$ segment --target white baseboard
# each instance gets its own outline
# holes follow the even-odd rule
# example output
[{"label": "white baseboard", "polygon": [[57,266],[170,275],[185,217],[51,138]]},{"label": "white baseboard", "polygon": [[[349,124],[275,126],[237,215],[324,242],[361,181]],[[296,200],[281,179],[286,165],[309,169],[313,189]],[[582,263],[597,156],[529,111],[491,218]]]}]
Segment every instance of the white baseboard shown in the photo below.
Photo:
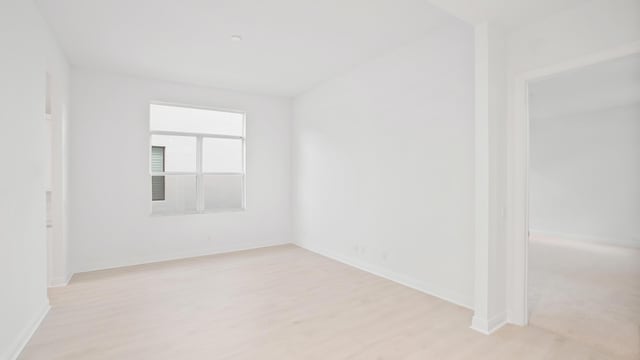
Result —
[{"label": "white baseboard", "polygon": [[506,323],[509,324],[519,326],[521,327],[528,326],[528,319],[525,319],[521,316],[514,316],[513,311],[508,310],[507,313],[507,319]]},{"label": "white baseboard", "polygon": [[576,241],[585,242],[603,245],[607,245],[623,247],[640,248],[640,239],[636,240],[627,238],[606,238],[587,235],[563,233],[539,230],[535,230],[531,229],[529,233],[531,238],[540,237],[553,238]]},{"label": "white baseboard", "polygon": [[474,315],[472,319],[472,323],[470,328],[481,333],[486,335],[490,335],[499,329],[503,326],[507,324],[507,318],[506,313],[502,313],[494,316],[488,319],[480,317]]},{"label": "white baseboard", "polygon": [[440,291],[436,291],[431,287],[421,282],[387,269],[384,269],[352,259],[332,254],[328,251],[321,249],[300,244],[294,243],[292,244],[312,252],[366,272],[413,289],[426,294],[443,300],[456,305],[472,310],[472,306],[459,300],[454,299],[450,296],[442,295]]},{"label": "white baseboard", "polygon": [[48,287],[51,288],[60,287],[64,287],[68,285],[68,284],[71,280],[74,274],[72,273],[65,278],[63,277],[55,278],[51,279],[51,282],[50,282]]},{"label": "white baseboard", "polygon": [[2,359],[11,360],[16,360],[24,348],[38,328],[49,311],[50,310],[50,306],[47,300],[40,310],[33,318],[29,325],[21,331],[16,341],[14,346],[8,350],[8,351]]},{"label": "white baseboard", "polygon": [[79,273],[111,269],[155,263],[169,261],[180,260],[198,257],[218,255],[242,251],[254,250],[258,249],[291,244],[290,242],[277,242],[270,244],[264,244],[253,246],[242,247],[223,249],[214,249],[183,253],[161,256],[135,258],[129,259],[123,261],[99,263],[91,264],[73,268],[74,274]]}]

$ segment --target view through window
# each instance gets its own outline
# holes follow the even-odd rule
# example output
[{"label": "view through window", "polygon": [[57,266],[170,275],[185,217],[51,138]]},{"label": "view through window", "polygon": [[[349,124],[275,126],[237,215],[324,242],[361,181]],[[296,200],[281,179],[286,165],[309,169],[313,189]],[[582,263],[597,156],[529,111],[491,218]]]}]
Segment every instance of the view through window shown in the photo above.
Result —
[{"label": "view through window", "polygon": [[245,120],[244,113],[160,104],[150,104],[150,132],[151,136],[150,165],[152,214],[169,214],[192,213],[230,209],[243,209],[245,202],[244,196],[245,180],[245,139],[244,134]]}]

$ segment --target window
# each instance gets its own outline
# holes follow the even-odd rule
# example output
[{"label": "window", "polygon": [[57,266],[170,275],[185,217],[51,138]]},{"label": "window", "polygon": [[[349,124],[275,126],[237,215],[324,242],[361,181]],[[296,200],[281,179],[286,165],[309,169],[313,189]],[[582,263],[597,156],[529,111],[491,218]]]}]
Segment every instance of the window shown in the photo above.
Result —
[{"label": "window", "polygon": [[[164,155],[165,151],[165,147],[161,146],[152,146],[151,169],[152,173],[164,173],[165,169]],[[165,176],[152,176],[152,201],[165,201]]]},{"label": "window", "polygon": [[244,130],[245,118],[243,113],[159,104],[150,104],[150,135],[151,139],[150,164],[152,214],[163,214],[195,213],[220,210],[245,209],[245,143]]}]

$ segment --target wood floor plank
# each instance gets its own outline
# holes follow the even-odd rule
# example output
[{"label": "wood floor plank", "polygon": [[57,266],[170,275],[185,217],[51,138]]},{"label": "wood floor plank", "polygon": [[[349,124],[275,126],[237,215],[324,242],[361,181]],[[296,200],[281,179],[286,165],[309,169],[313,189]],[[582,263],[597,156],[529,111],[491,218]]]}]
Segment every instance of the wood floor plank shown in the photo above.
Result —
[{"label": "wood floor plank", "polygon": [[619,359],[586,345],[538,328],[506,326],[490,337],[469,329],[471,314],[469,310],[323,257],[292,245],[255,250],[79,274],[66,287],[50,289],[52,309],[21,355],[20,359],[80,359],[85,360],[120,359],[223,359],[227,360],[340,359],[572,359]]}]

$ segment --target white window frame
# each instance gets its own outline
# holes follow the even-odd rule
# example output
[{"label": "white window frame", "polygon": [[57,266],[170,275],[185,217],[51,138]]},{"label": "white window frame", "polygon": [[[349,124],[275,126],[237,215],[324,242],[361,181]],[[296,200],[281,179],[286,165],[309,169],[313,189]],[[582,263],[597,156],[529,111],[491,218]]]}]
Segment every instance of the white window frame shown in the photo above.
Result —
[{"label": "white window frame", "polygon": [[[163,191],[163,198],[161,199],[157,199],[157,200],[153,198],[153,174],[152,177],[152,204],[155,203],[161,203],[166,201],[166,179],[164,179],[162,193]],[[156,146],[151,145],[151,153],[150,164],[151,170],[153,166],[153,150]],[[165,151],[166,147],[163,146],[157,146],[163,148],[163,168],[164,170],[165,156]],[[150,171],[154,174],[153,170]]]},{"label": "white window frame", "polygon": [[[243,111],[173,103],[152,101],[149,105],[161,105],[214,111],[221,112],[234,113],[242,115],[242,126],[243,132],[241,136],[216,134],[195,133],[189,132],[161,131],[151,130],[150,125],[150,112],[148,113],[149,129],[149,140],[148,147],[149,155],[148,159],[149,171],[149,179],[148,183],[151,187],[151,180],[153,176],[196,176],[196,212],[158,213],[153,213],[153,200],[150,200],[150,213],[154,216],[195,214],[242,211],[246,210],[246,113]],[[172,172],[168,171],[160,172],[154,172],[151,167],[152,147],[152,135],[184,136],[189,137],[196,138],[196,172]],[[242,141],[242,172],[203,172],[203,138],[221,139],[233,139]],[[234,175],[241,176],[242,199],[240,208],[205,209],[204,184],[204,177],[209,175]]]}]

